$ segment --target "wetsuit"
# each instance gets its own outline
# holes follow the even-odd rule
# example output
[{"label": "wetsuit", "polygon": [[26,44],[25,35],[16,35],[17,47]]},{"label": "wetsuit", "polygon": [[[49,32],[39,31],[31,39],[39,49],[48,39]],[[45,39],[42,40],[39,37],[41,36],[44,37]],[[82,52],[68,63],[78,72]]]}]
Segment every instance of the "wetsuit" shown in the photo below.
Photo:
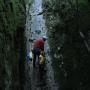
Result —
[{"label": "wetsuit", "polygon": [[43,50],[44,50],[44,40],[42,38],[38,38],[40,39],[36,39],[34,42],[33,49],[34,58],[33,56],[33,66],[35,67],[36,58],[38,57],[39,58],[40,53],[40,49]]}]

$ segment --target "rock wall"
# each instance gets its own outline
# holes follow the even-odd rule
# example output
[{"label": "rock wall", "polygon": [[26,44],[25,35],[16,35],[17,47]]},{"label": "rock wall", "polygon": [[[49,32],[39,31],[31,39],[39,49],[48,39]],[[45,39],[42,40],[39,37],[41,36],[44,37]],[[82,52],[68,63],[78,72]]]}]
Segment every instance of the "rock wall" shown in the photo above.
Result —
[{"label": "rock wall", "polygon": [[25,53],[25,49],[24,34],[25,18],[26,17],[25,12],[26,14],[25,5],[25,1],[23,0],[0,0],[0,90],[20,90],[20,89],[22,90],[24,89],[21,89],[22,85],[23,82],[24,84],[22,77],[25,77],[23,76],[24,70]]},{"label": "rock wall", "polygon": [[43,9],[44,17],[46,21],[46,25],[48,30],[49,42],[52,59],[52,63],[55,73],[55,77],[58,82],[59,82],[60,86],[60,90],[88,90],[90,89],[89,84],[90,86],[89,80],[90,82],[90,73],[89,69],[90,65],[90,56],[89,58],[90,50],[90,29],[89,31],[90,25],[90,12],[89,14],[90,6],[87,0],[49,0],[44,0],[43,3]]}]

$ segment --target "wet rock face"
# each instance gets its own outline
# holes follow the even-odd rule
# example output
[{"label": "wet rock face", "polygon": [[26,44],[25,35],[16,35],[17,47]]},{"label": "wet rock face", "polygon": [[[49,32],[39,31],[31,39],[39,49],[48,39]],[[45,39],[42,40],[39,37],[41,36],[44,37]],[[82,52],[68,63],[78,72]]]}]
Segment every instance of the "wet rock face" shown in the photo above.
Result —
[{"label": "wet rock face", "polygon": [[[19,72],[21,68],[23,66],[24,60],[24,55],[21,54],[24,54],[24,27],[23,27],[25,23],[25,1],[23,0],[0,0],[0,90],[14,90],[18,89],[19,90],[20,88],[20,82],[21,80]],[[22,64],[22,66],[20,66],[21,62]],[[19,31],[18,33],[18,29],[20,29]],[[21,59],[21,55],[23,56]],[[22,58],[22,62],[21,60]]]},{"label": "wet rock face", "polygon": [[[51,47],[50,46],[50,51],[52,56],[53,64],[52,64],[55,71],[55,77],[58,81],[60,84],[60,90],[68,90],[66,89],[73,90],[83,90],[87,89],[88,90],[90,89],[89,84],[90,77],[89,76],[90,70],[89,72],[90,59],[89,55],[90,51],[90,34],[89,36],[90,30],[89,32],[90,24],[90,20],[89,13],[90,5],[88,5],[88,1],[84,0],[68,0],[70,1],[62,0],[57,0],[57,3],[56,0],[46,0],[44,1],[43,2],[43,9],[45,10],[44,17],[46,20],[46,24],[48,29],[49,43]],[[88,23],[85,23],[86,22]]]}]

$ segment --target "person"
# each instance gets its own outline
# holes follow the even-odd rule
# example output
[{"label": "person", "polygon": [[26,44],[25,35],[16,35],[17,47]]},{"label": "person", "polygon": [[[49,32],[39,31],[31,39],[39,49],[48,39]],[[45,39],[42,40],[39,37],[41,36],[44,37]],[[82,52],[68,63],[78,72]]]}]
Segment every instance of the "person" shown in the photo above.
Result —
[{"label": "person", "polygon": [[41,50],[44,51],[44,44],[47,38],[44,36],[43,37],[36,39],[33,43],[33,51],[32,49],[33,55],[33,67],[36,67],[35,62],[36,64],[36,58],[40,59],[39,58],[40,52]]}]

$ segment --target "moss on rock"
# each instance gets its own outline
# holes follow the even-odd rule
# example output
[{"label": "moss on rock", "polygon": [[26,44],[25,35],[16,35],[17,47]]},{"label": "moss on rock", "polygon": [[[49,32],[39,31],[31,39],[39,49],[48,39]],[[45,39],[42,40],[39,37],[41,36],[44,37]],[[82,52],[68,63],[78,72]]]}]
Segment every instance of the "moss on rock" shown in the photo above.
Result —
[{"label": "moss on rock", "polygon": [[[22,83],[19,82],[22,81],[21,78],[22,77],[24,77],[21,74],[23,74],[24,68],[24,62],[25,58],[24,54],[25,52],[24,48],[25,50],[24,34],[25,24],[26,10],[25,5],[26,5],[24,0],[0,0],[0,67],[1,65],[0,70],[0,90],[20,90]],[[20,66],[20,63],[22,63],[22,66]],[[18,73],[21,71],[22,71],[22,73]],[[23,67],[22,69],[20,68]],[[20,78],[20,74],[21,76]]]},{"label": "moss on rock", "polygon": [[[88,4],[88,0],[51,0],[44,0],[43,3],[43,9],[45,10],[44,17],[46,20],[46,25],[48,29],[49,42],[51,51],[52,53],[52,57],[53,67],[55,71],[55,77],[60,84],[60,90],[68,90],[66,89],[73,90],[88,90],[90,89],[89,84],[90,76],[89,78],[90,73],[89,69],[90,61],[89,55],[90,51],[89,52],[90,45],[88,40],[90,40],[89,34],[90,32],[89,30],[90,26],[90,19],[89,15],[90,5]],[[58,50],[58,47],[60,47],[60,50]],[[87,47],[88,45],[89,47],[89,48]]]}]

